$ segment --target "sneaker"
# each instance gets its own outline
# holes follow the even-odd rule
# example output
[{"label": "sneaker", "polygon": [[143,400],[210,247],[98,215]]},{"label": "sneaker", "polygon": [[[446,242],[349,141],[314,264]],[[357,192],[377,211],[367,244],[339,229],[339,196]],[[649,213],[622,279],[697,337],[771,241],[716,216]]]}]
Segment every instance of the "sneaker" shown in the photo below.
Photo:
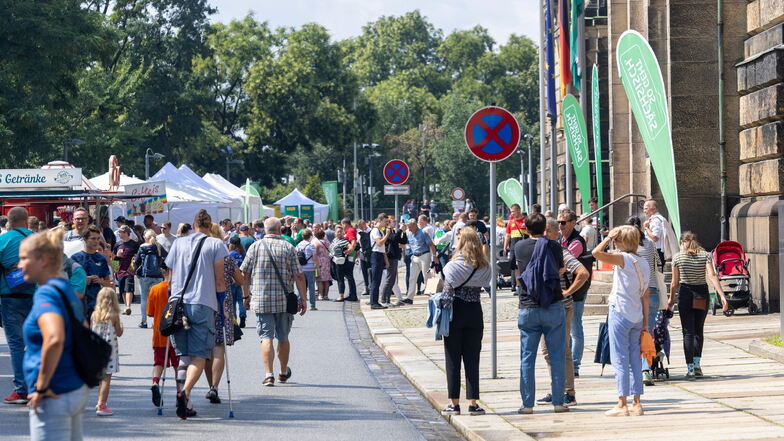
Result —
[{"label": "sneaker", "polygon": [[359,298],[357,297],[349,297],[345,298],[345,301],[352,302],[358,302],[359,300]]},{"label": "sneaker", "polygon": [[263,381],[263,386],[268,387],[273,387],[275,382],[274,377],[266,377]]},{"label": "sneaker", "polygon": [[380,304],[373,304],[375,305],[371,305],[371,309],[375,310],[382,309],[386,309],[388,308]]},{"label": "sneaker", "polygon": [[694,373],[692,372],[690,372],[686,374],[685,379],[687,381],[695,381],[696,379],[696,377]]},{"label": "sneaker", "polygon": [[411,299],[403,299],[402,302],[409,305],[413,305],[414,303],[415,302]]},{"label": "sneaker", "polygon": [[99,416],[111,416],[113,415],[113,411],[109,409],[108,408],[106,404],[105,403],[101,405],[96,407],[96,415]]},{"label": "sneaker", "polygon": [[567,407],[563,405],[555,405],[554,408],[554,412],[557,413],[563,413],[570,412],[570,409]]},{"label": "sneaker", "polygon": [[278,381],[281,383],[285,384],[292,374],[290,367],[287,367],[287,374],[279,373],[278,377]]},{"label": "sneaker", "polygon": [[241,318],[240,316],[240,320],[239,327],[241,328],[245,328],[246,324],[246,317],[242,316]]},{"label": "sneaker", "polygon": [[311,306],[308,308],[312,311],[316,311],[319,309],[314,305],[312,306]]},{"label": "sneaker", "polygon": [[579,370],[575,369],[574,372],[574,376],[575,378],[579,378]]},{"label": "sneaker", "polygon": [[543,397],[537,400],[537,404],[551,404],[552,402],[552,395],[550,394],[548,394]]},{"label": "sneaker", "polygon": [[188,417],[188,412],[187,404],[188,400],[184,392],[179,392],[176,396],[176,415],[184,420]]},{"label": "sneaker", "polygon": [[221,399],[219,398],[217,389],[215,387],[211,387],[205,397],[207,399],[213,404],[219,404],[221,403]]},{"label": "sneaker", "polygon": [[644,385],[647,386],[654,386],[654,382],[651,371],[649,370],[645,370],[644,372],[643,370],[643,375]]},{"label": "sneaker", "polygon": [[460,406],[459,404],[455,406],[456,405],[448,404],[441,412],[441,414],[445,416],[454,415],[460,415],[461,413]]},{"label": "sneaker", "polygon": [[161,395],[160,388],[158,384],[154,384],[150,389],[151,389],[152,397],[152,403],[153,403],[155,407],[160,407],[161,403]]},{"label": "sneaker", "polygon": [[8,396],[9,397],[4,398],[3,402],[7,404],[27,404],[29,400],[27,394],[19,394],[15,391]]},{"label": "sneaker", "polygon": [[577,404],[575,396],[567,394],[564,395],[564,400],[563,405],[567,407],[570,406],[575,405]]},{"label": "sneaker", "polygon": [[481,415],[485,415],[487,413],[484,409],[477,405],[473,406],[469,405],[469,414],[473,416]]},{"label": "sneaker", "polygon": [[520,407],[517,412],[518,414],[527,415],[533,414],[533,409],[528,407]]},{"label": "sneaker", "polygon": [[143,328],[144,329],[148,328],[148,327],[147,323],[143,322],[142,321],[139,325],[139,328]]},{"label": "sneaker", "polygon": [[695,366],[694,369],[694,376],[698,378],[702,377],[704,376],[700,366]]}]

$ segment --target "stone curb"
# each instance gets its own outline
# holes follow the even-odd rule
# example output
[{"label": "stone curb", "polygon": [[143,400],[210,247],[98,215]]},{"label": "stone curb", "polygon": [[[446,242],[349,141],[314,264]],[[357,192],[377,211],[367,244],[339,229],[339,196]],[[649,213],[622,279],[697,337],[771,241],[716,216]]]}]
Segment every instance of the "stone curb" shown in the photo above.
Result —
[{"label": "stone curb", "polygon": [[[369,306],[362,304],[361,309],[373,339],[391,361],[399,368],[402,373],[431,404],[438,412],[448,404],[445,373],[434,363],[398,329],[393,326],[383,310],[371,310]],[[535,440],[498,415],[489,413],[483,416],[473,416],[466,415],[445,417],[462,436],[471,441],[497,441],[513,439],[534,441]]]},{"label": "stone curb", "polygon": [[760,339],[755,339],[749,345],[749,352],[755,355],[771,359],[784,364],[784,348],[770,344]]}]

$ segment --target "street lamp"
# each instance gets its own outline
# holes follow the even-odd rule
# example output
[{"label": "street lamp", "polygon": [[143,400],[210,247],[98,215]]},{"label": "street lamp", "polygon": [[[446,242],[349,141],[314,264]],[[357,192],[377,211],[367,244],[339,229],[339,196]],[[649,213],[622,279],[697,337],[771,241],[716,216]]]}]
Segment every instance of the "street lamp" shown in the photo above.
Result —
[{"label": "street lamp", "polygon": [[156,159],[163,159],[165,156],[159,153],[154,153],[151,148],[147,148],[144,156],[145,160],[145,180],[148,180],[150,176],[149,169],[149,158]]},{"label": "street lamp", "polygon": [[230,182],[230,168],[231,164],[238,165],[245,163],[242,160],[232,159],[234,152],[233,147],[229,145],[221,149],[221,151],[226,157],[226,180]]},{"label": "street lamp", "polygon": [[68,162],[68,158],[69,148],[71,145],[81,145],[85,144],[85,141],[80,139],[75,138],[64,142],[64,151],[63,160],[64,162]]},{"label": "street lamp", "polygon": [[527,186],[528,194],[528,203],[532,205],[535,201],[535,198],[533,186],[534,177],[533,163],[532,142],[533,136],[529,133],[525,134],[525,138],[527,142],[528,152],[528,188]]},{"label": "street lamp", "polygon": [[373,176],[372,157],[381,157],[382,155],[374,150],[380,145],[378,144],[373,143],[369,144],[362,144],[363,148],[370,148],[370,152],[368,154],[367,160],[369,172],[368,185],[371,190],[368,191],[369,205],[369,214],[368,219],[371,219],[373,215],[373,195],[371,192],[373,188]]}]

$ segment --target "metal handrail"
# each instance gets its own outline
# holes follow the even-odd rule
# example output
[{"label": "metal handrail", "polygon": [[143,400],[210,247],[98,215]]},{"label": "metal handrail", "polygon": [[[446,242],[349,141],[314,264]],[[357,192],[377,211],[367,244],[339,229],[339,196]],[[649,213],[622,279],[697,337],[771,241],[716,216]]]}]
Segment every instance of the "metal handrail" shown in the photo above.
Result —
[{"label": "metal handrail", "polygon": [[630,193],[623,195],[610,202],[590,213],[582,216],[577,221],[578,224],[584,220],[591,217],[609,207],[619,202],[624,199],[631,197],[635,197],[648,198],[648,196],[644,194],[639,194]]}]

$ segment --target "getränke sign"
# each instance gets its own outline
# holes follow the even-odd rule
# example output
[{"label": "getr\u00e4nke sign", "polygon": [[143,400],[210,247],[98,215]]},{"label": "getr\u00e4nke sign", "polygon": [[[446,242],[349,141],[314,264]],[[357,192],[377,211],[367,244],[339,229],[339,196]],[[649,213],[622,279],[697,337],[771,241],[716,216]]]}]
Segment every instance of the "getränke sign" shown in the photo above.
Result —
[{"label": "getr\u00e4nke sign", "polygon": [[6,169],[0,170],[0,189],[7,190],[34,188],[70,188],[82,186],[82,172],[80,168],[59,168],[55,169]]}]

